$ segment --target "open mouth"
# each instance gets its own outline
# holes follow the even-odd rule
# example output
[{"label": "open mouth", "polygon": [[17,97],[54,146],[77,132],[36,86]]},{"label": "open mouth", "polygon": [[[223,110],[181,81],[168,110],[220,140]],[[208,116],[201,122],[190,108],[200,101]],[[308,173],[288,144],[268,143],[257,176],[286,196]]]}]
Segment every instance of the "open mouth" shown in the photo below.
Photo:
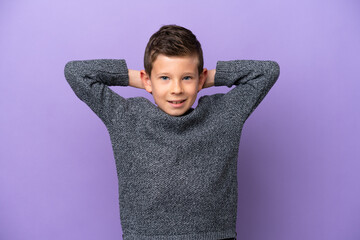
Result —
[{"label": "open mouth", "polygon": [[178,101],[167,101],[173,104],[180,104],[184,102],[186,100],[182,100]]},{"label": "open mouth", "polygon": [[184,100],[172,101],[168,101],[171,106],[175,108],[182,108],[184,106],[186,99]]}]

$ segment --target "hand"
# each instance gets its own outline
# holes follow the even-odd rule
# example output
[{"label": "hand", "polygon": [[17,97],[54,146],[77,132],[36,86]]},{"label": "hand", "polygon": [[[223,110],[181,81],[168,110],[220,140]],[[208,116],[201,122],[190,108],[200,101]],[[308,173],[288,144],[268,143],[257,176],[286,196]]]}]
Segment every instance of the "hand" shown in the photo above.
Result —
[{"label": "hand", "polygon": [[217,69],[211,69],[213,70],[208,70],[207,73],[207,77],[204,83],[203,88],[211,87],[214,86],[214,81],[216,70]]},{"label": "hand", "polygon": [[130,86],[138,88],[145,89],[145,88],[142,81],[141,80],[140,75],[140,71],[136,70],[128,69],[129,79],[129,86]]}]

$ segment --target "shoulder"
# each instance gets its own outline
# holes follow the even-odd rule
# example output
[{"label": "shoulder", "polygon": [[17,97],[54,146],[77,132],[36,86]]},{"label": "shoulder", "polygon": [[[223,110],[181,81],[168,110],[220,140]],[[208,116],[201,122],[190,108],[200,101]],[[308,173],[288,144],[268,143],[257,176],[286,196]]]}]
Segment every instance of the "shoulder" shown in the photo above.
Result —
[{"label": "shoulder", "polygon": [[128,108],[133,109],[140,109],[147,108],[152,104],[151,101],[144,97],[129,97],[131,98],[127,98],[127,104]]},{"label": "shoulder", "polygon": [[211,103],[213,103],[221,100],[222,96],[226,95],[222,93],[215,93],[217,94],[207,95],[201,96],[198,101],[200,103],[206,104]]},{"label": "shoulder", "polygon": [[215,93],[217,94],[207,95],[201,96],[198,101],[198,107],[200,107],[206,109],[211,112],[215,112],[219,113],[225,110],[224,105],[225,104],[224,99],[225,94],[223,93]]}]

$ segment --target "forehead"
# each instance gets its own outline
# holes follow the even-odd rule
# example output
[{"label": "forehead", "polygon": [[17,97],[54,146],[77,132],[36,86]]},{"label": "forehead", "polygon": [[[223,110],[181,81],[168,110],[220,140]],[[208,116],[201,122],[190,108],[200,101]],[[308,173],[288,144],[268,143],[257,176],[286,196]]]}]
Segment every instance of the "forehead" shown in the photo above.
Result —
[{"label": "forehead", "polygon": [[177,74],[176,73],[188,72],[197,73],[197,70],[198,60],[197,56],[168,56],[161,54],[159,54],[153,63],[153,67],[152,70],[156,73],[164,72]]}]

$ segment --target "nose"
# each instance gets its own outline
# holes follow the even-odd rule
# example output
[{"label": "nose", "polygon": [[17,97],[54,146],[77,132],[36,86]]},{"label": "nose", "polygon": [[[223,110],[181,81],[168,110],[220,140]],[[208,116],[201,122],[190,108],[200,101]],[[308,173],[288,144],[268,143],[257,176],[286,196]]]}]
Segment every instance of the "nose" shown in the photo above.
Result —
[{"label": "nose", "polygon": [[171,92],[174,94],[179,94],[183,93],[183,89],[182,85],[181,80],[179,80],[181,81],[177,80],[173,82]]}]

